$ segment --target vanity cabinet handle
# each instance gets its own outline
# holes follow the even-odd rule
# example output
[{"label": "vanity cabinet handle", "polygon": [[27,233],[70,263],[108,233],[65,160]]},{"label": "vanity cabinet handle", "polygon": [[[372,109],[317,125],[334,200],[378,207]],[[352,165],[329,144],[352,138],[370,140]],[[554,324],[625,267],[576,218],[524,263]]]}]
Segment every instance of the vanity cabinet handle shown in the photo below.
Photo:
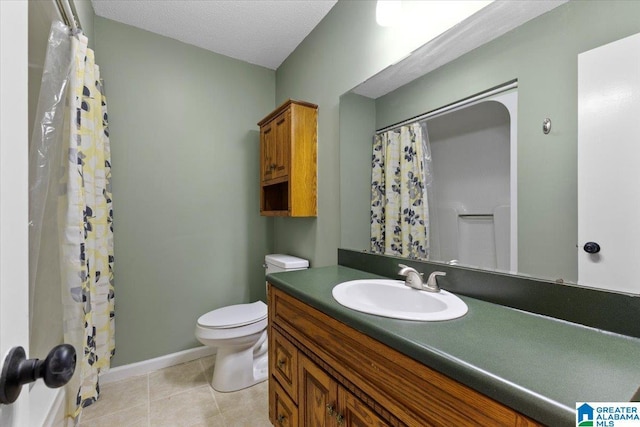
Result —
[{"label": "vanity cabinet handle", "polygon": [[283,425],[285,425],[284,424],[286,420],[287,419],[285,415],[281,414],[279,416],[278,414],[277,420],[278,424]]},{"label": "vanity cabinet handle", "polygon": [[335,416],[338,426],[343,425],[344,421],[344,416],[340,414],[338,414],[333,405],[327,404],[326,406],[327,412],[329,416]]},{"label": "vanity cabinet handle", "polygon": [[277,363],[277,367],[282,370],[285,367],[286,363],[284,360],[278,360]]}]

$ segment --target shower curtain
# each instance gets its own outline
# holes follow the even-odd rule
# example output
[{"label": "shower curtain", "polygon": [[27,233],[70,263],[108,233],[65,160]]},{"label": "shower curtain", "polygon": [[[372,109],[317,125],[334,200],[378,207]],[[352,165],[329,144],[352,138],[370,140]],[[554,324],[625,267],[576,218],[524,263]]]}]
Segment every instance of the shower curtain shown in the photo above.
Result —
[{"label": "shower curtain", "polygon": [[[99,396],[98,374],[109,369],[111,357],[115,350],[114,332],[113,239],[113,215],[111,191],[110,151],[106,101],[98,67],[95,63],[93,50],[87,48],[87,38],[81,34],[70,36],[70,29],[57,21],[52,26],[42,83],[42,88],[57,87],[54,102],[47,98],[51,91],[41,91],[36,122],[30,149],[32,171],[30,187],[30,234],[40,233],[45,211],[49,215],[57,215],[57,225],[62,293],[64,342],[74,345],[77,355],[76,373],[67,385],[67,425],[75,425],[83,407],[92,404]],[[47,202],[54,199],[58,209],[47,208]],[[35,277],[38,273],[36,256],[35,266],[30,269]],[[40,253],[40,237],[36,246],[31,252]],[[70,54],[70,65],[62,66],[61,62],[68,59]]]},{"label": "shower curtain", "polygon": [[429,198],[428,189],[431,185],[432,177],[430,164],[431,159],[425,122],[409,124],[374,136],[372,163],[371,206],[371,251],[375,253],[399,256],[415,259],[429,259],[430,238],[429,233]]}]

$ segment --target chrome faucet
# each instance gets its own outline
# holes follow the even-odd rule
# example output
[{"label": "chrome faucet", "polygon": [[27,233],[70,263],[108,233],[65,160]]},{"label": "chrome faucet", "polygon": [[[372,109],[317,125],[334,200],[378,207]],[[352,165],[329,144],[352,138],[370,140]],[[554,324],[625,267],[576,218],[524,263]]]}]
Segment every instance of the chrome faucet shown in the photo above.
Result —
[{"label": "chrome faucet", "polygon": [[440,288],[437,282],[437,276],[446,276],[446,273],[437,271],[433,272],[430,274],[426,283],[423,280],[423,274],[418,272],[416,269],[399,263],[400,270],[398,274],[406,277],[405,281],[405,285],[415,289],[431,292],[439,292]]},{"label": "chrome faucet", "polygon": [[423,274],[418,272],[417,270],[413,268],[403,264],[399,264],[400,270],[397,274],[406,277],[405,281],[405,285],[415,289],[422,290],[424,285],[423,278]]}]

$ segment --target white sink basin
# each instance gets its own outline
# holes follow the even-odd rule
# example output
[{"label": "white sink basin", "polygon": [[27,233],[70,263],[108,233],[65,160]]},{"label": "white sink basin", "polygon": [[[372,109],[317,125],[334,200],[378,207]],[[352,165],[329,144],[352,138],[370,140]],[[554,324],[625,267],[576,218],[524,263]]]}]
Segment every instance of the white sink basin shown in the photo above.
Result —
[{"label": "white sink basin", "polygon": [[438,321],[454,319],[464,316],[468,310],[467,305],[458,297],[444,290],[435,293],[413,289],[405,285],[403,281],[387,279],[366,279],[364,280],[356,280],[340,283],[334,287],[332,293],[334,298],[342,305],[354,310],[380,316],[399,319],[423,321]]}]

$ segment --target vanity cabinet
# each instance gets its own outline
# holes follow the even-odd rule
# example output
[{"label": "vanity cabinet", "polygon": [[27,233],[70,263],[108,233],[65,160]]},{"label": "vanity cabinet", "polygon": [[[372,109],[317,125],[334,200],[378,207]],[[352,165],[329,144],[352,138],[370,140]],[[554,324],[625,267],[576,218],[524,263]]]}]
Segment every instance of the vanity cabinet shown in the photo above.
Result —
[{"label": "vanity cabinet", "polygon": [[262,216],[316,216],[317,198],[317,105],[305,102],[288,100],[258,123],[260,127],[260,211]]},{"label": "vanity cabinet", "polygon": [[270,362],[269,389],[269,413],[271,422],[276,426],[287,425],[304,427],[311,426],[472,426],[476,425],[535,426],[539,424],[508,407],[436,371],[328,316],[273,286],[269,286],[269,358]]},{"label": "vanity cabinet", "polygon": [[272,423],[277,426],[372,426],[381,427],[389,425],[348,390],[341,386],[338,382],[303,353],[298,352],[297,348],[273,328],[270,345],[275,346],[270,356],[270,366],[273,379],[270,385],[270,398],[273,416]]},{"label": "vanity cabinet", "polygon": [[381,427],[390,426],[348,390],[342,386],[332,377],[315,363],[303,355],[300,359],[300,366],[299,370],[301,389],[300,388],[299,418],[302,426],[372,426]]}]

